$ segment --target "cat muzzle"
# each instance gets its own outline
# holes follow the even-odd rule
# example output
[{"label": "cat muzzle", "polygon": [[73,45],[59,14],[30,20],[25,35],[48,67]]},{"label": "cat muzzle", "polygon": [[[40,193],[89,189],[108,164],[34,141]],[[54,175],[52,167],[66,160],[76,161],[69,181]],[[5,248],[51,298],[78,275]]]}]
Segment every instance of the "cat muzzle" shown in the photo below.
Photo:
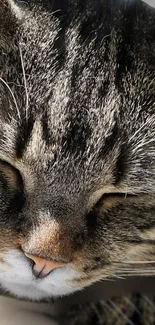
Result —
[{"label": "cat muzzle", "polygon": [[26,257],[33,261],[32,273],[36,278],[41,279],[47,276],[54,270],[58,268],[64,267],[66,264],[66,263],[54,261],[55,260],[50,260],[40,257],[26,253],[25,252]]}]

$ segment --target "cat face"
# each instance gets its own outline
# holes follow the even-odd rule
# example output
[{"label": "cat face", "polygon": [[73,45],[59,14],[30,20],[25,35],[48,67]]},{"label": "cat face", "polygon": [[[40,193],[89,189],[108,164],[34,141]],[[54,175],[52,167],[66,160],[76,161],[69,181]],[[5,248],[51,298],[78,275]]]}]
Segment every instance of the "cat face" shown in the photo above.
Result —
[{"label": "cat face", "polygon": [[155,232],[154,228],[155,188],[155,94],[154,89],[155,75],[154,32],[155,20],[154,10],[136,0],[129,4],[116,1],[98,1],[98,4],[90,0],[83,3],[71,1],[63,7],[59,2],[57,9],[48,2],[31,1],[26,4],[9,1],[2,4],[0,11],[0,21],[2,28],[0,34],[0,204],[0,284],[4,292],[12,294],[17,297],[33,300],[49,299],[77,291],[99,280],[139,274],[149,275],[154,273],[155,254],[154,250]]}]

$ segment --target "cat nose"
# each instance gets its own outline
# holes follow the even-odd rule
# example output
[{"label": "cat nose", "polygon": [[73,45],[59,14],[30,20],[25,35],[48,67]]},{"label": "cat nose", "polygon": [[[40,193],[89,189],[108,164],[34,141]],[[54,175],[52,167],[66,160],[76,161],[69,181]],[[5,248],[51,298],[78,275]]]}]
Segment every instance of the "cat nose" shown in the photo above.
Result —
[{"label": "cat nose", "polygon": [[40,257],[26,253],[25,254],[28,258],[34,262],[33,269],[32,271],[34,276],[37,278],[41,279],[45,277],[51,273],[51,271],[52,271],[58,268],[64,267],[67,264],[63,262],[57,262],[53,260],[49,260],[45,258]]}]

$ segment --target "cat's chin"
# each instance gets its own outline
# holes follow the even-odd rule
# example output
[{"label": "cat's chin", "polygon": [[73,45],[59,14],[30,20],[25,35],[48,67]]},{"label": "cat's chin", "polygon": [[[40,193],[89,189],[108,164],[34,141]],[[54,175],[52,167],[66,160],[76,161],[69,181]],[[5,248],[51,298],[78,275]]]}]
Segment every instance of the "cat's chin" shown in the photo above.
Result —
[{"label": "cat's chin", "polygon": [[0,262],[0,284],[3,290],[18,298],[23,299],[29,300],[36,301],[44,300],[58,297],[70,294],[81,289],[80,287],[77,287],[77,283],[75,286],[74,280],[79,278],[80,274],[70,266],[68,266],[62,269],[58,269],[54,271],[45,278],[43,279],[37,279],[33,276],[32,271],[27,261],[21,252],[13,250],[8,252],[4,254],[3,258],[3,262]]},{"label": "cat's chin", "polygon": [[10,294],[15,297],[15,298],[28,300],[33,301],[39,301],[46,300],[50,298],[54,298],[52,294],[50,296],[46,291],[42,290],[39,289],[35,286],[31,284],[24,285],[13,282],[7,282],[2,284],[5,291],[6,289],[9,293]]}]

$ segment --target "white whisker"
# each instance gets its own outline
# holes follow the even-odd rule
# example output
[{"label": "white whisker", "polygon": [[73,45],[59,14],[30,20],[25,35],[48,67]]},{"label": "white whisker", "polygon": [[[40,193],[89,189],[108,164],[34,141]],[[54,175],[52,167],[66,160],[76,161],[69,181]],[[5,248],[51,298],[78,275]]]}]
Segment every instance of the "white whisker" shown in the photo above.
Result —
[{"label": "white whisker", "polygon": [[26,109],[25,107],[26,113],[26,119],[28,118],[28,114],[29,102],[29,96],[27,87],[27,83],[25,71],[23,58],[22,51],[20,46],[19,44],[19,49],[21,61],[22,68],[23,74],[24,83],[26,98]]},{"label": "white whisker", "polygon": [[140,274],[146,272],[144,273],[148,272],[146,273],[151,273],[155,272],[155,270],[146,269],[142,270],[138,269],[132,270],[128,269],[130,270],[127,269],[123,270],[125,269],[116,271],[116,273],[124,273],[122,274],[127,273],[137,273],[138,272]]},{"label": "white whisker", "polygon": [[117,261],[112,262],[118,264],[122,265],[120,264],[125,264],[129,265],[130,264],[154,264],[155,262],[155,261],[150,261],[152,260],[148,261],[119,261],[121,262]]},{"label": "white whisker", "polygon": [[154,276],[155,274],[155,270],[150,270],[146,269],[142,270],[137,270],[137,269],[135,270],[120,270],[116,271],[116,276],[119,275],[121,275],[123,277],[141,276]]},{"label": "white whisker", "polygon": [[17,112],[19,119],[21,118],[19,108],[15,97],[11,89],[6,81],[0,77],[0,81],[6,86],[10,93],[13,99],[14,103],[16,107]]},{"label": "white whisker", "polygon": [[124,279],[128,277],[154,277],[155,276],[155,272],[153,273],[140,273],[142,274],[137,273],[131,274],[133,273],[123,273],[122,275],[122,279]]}]

